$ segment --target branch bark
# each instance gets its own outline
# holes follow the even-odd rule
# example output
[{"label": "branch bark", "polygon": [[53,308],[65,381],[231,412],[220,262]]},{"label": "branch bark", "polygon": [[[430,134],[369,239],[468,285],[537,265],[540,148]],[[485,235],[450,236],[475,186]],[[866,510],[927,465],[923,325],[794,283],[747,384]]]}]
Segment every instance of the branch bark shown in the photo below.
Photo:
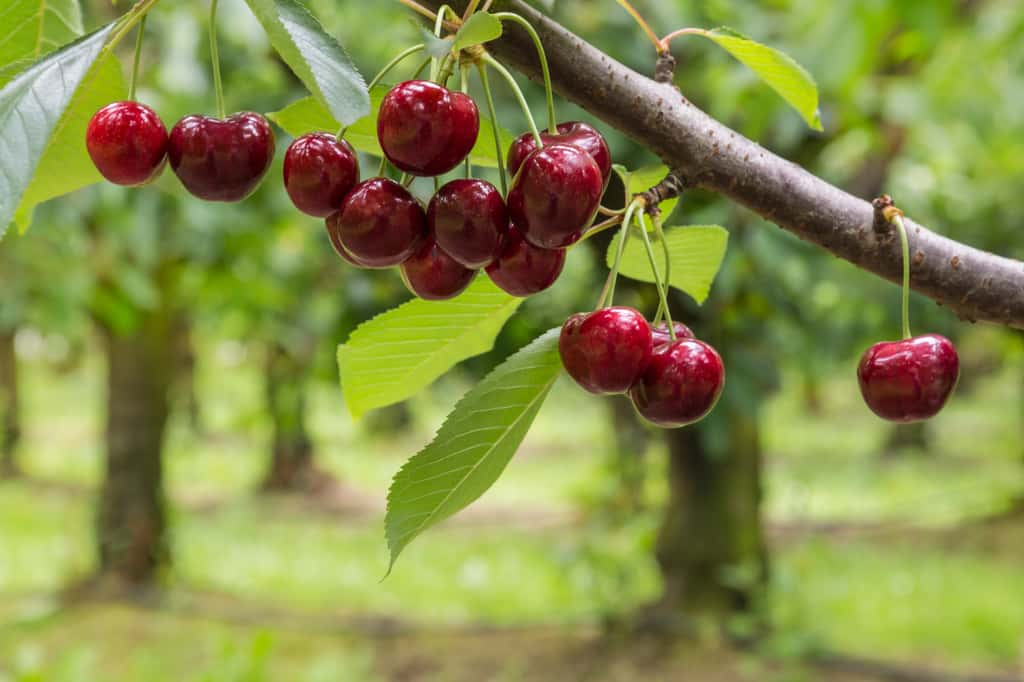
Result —
[{"label": "branch bark", "polygon": [[[865,270],[898,284],[901,277],[901,250],[894,230],[877,234],[873,228],[874,213],[870,202],[853,196],[767,150],[707,115],[684,98],[671,84],[657,82],[621,64],[570,31],[519,0],[497,0],[495,9],[520,13],[536,27],[548,55],[554,87],[562,95],[658,155],[691,185],[720,193],[797,236],[815,244]],[[979,250],[933,232],[911,220],[906,221],[912,252],[911,288],[954,311],[962,319],[1024,328],[1024,263]],[[507,25],[504,36],[487,47],[494,55],[536,81],[541,75],[530,37],[517,26]],[[445,0],[425,0],[421,3],[436,10]],[[461,11],[464,1],[447,2]]]}]

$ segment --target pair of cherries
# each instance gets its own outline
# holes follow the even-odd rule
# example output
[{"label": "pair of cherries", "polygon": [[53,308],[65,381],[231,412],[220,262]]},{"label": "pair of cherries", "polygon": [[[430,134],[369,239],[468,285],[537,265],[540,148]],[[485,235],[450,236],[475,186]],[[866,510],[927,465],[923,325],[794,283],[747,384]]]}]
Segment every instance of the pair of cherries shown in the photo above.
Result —
[{"label": "pair of cherries", "polygon": [[676,321],[673,326],[676,338],[673,342],[665,322],[652,328],[642,314],[633,308],[616,306],[573,315],[563,324],[559,340],[559,351],[564,368],[581,387],[594,394],[629,394],[639,414],[654,425],[669,428],[681,427],[699,421],[713,409],[724,387],[725,371],[722,359],[712,346],[697,339],[686,325]]},{"label": "pair of cherries", "polygon": [[211,201],[235,202],[245,198],[256,188],[269,167],[275,151],[274,135],[265,117],[252,112],[240,112],[223,120],[199,115],[190,115],[177,122],[169,135],[163,122],[152,108],[134,101],[120,101],[107,105],[94,114],[87,127],[86,146],[93,163],[104,177],[112,183],[129,186],[140,186],[155,181],[169,160],[173,171],[188,191],[199,198]]}]

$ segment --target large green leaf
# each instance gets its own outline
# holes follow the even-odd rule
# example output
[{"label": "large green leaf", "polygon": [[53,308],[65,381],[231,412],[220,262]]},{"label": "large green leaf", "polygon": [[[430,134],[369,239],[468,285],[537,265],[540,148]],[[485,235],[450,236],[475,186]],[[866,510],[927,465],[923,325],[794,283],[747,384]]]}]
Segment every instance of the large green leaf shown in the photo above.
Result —
[{"label": "large green leaf", "polygon": [[385,525],[390,554],[389,571],[405,546],[424,530],[461,510],[478,498],[497,480],[520,445],[562,367],[557,346],[560,329],[552,329],[509,358],[459,401],[431,443],[408,461],[396,475],[389,491]]},{"label": "large green leaf", "polygon": [[44,55],[82,35],[83,31],[80,5],[78,0],[6,0],[6,7],[0,10],[0,22],[4,27],[0,37],[0,85],[4,84],[22,68]]},{"label": "large green leaf", "polygon": [[700,33],[725,49],[734,57],[752,70],[768,85],[787,101],[804,119],[810,127],[816,130],[822,130],[818,101],[818,89],[813,77],[801,66],[785,53],[752,40],[730,29],[723,27]]},{"label": "large green leaf", "polygon": [[[98,80],[91,77],[102,70],[93,68],[112,29],[110,24],[40,60],[13,79],[0,92],[0,237],[17,212],[23,225],[30,211],[23,199],[48,147],[81,112],[71,111],[71,105],[84,82]],[[63,185],[66,179],[59,173],[39,180],[54,184],[55,188]],[[72,145],[79,156],[85,156],[84,133]],[[89,117],[95,111],[88,111],[84,116]]]},{"label": "large green leaf", "polygon": [[[316,131],[336,131],[342,126],[328,111],[313,98],[307,97],[292,103],[280,111],[268,113],[267,117],[293,137]],[[390,86],[377,85],[371,93],[371,113],[353,124],[347,129],[345,137],[357,150],[377,156],[382,154],[377,135],[376,126],[377,111]],[[498,164],[490,119],[481,116],[477,141],[469,157],[474,165],[495,168]],[[507,130],[499,128],[503,149],[508,149],[514,138]]]},{"label": "large green leaf", "polygon": [[353,332],[347,342],[338,348],[338,359],[346,404],[353,416],[358,417],[369,410],[400,402],[419,392],[459,362],[491,349],[498,333],[523,300],[505,293],[481,275],[464,293],[452,300],[435,302],[414,299],[363,324]]},{"label": "large green leaf", "polygon": [[321,25],[298,0],[246,0],[267,34],[273,47],[314,96],[340,124],[348,125],[365,116],[370,110],[370,101],[364,80],[341,45],[323,29]]},{"label": "large green leaf", "polygon": [[[728,232],[720,226],[688,226],[666,228],[664,233],[671,259],[670,284],[688,294],[699,304],[705,301],[710,291],[710,287],[722,264],[728,241]],[[627,244],[620,267],[620,275],[646,282],[655,281],[642,238],[634,235]],[[656,242],[652,244],[661,274],[665,274],[665,256],[662,244]],[[607,262],[609,267],[613,266],[620,238],[616,236],[608,247]]]}]

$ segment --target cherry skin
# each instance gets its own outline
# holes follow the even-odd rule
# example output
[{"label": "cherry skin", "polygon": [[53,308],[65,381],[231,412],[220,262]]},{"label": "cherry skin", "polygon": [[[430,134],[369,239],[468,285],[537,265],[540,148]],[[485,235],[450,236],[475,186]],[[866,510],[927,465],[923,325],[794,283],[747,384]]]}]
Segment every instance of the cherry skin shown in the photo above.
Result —
[{"label": "cherry skin", "polygon": [[476,105],[468,95],[451,91],[441,85],[429,81],[413,80],[396,85],[383,97],[378,114],[377,133],[382,150],[389,160],[399,169],[415,176],[431,176],[446,173],[463,161],[475,145],[479,130],[479,115]]},{"label": "cherry skin", "polygon": [[[573,121],[557,124],[557,135],[547,131],[541,133],[542,142],[545,147],[554,144],[565,144],[576,147],[586,152],[594,159],[601,171],[604,183],[607,184],[612,168],[612,160],[610,151],[604,138],[596,129],[584,122]],[[514,177],[528,155],[537,149],[533,134],[528,132],[518,137],[508,149],[507,168],[510,175]]]},{"label": "cherry skin", "polygon": [[486,269],[487,274],[496,285],[509,294],[519,297],[527,297],[549,288],[557,279],[563,269],[566,255],[564,250],[541,249],[530,244],[525,240],[522,234],[514,225],[510,225],[501,245],[498,257]]},{"label": "cherry skin", "polygon": [[337,211],[345,197],[359,180],[359,165],[357,156],[347,141],[337,139],[328,133],[312,133],[296,138],[289,147],[284,158],[283,173],[285,187],[293,203],[300,211],[315,217],[325,218]]},{"label": "cherry skin", "polygon": [[507,202],[510,218],[522,231],[527,240],[535,246],[550,249],[565,248],[579,240],[585,230],[591,223],[598,209],[604,186],[600,169],[590,155],[573,146],[556,144],[534,152],[525,159],[510,189]]},{"label": "cherry skin", "polygon": [[652,355],[653,347],[651,328],[641,313],[630,307],[609,307],[588,314],[578,313],[569,317],[562,328],[559,340],[559,350],[563,365],[571,377],[584,389],[594,394],[615,394],[627,392],[647,367]]},{"label": "cherry skin", "polygon": [[[663,321],[659,323],[652,328],[652,332],[653,342],[655,346],[666,344],[672,341],[671,337],[669,333],[667,323]],[[679,321],[673,321],[673,325],[677,340],[689,338],[691,339],[696,338],[691,329],[685,324]]]},{"label": "cherry skin", "polygon": [[443,300],[455,297],[469,286],[477,271],[463,266],[439,247],[433,238],[428,238],[416,253],[401,264],[402,279],[411,292],[420,298],[427,300]]},{"label": "cherry skin", "polygon": [[695,339],[684,339],[655,347],[647,368],[630,391],[630,396],[639,414],[650,422],[658,426],[669,428],[681,427],[699,421],[713,409],[724,387],[725,371],[721,357],[710,345]]},{"label": "cherry skin", "polygon": [[130,186],[145,185],[158,177],[165,166],[168,141],[168,135],[164,124],[158,115],[148,106],[132,101],[122,101],[109,104],[95,113],[89,122],[86,133],[86,147],[92,161],[103,177],[114,184]]},{"label": "cherry skin", "polygon": [[168,148],[168,156],[172,169],[189,192],[199,198],[211,201],[233,202],[242,200],[255,190],[269,167],[274,155],[275,145],[274,135],[265,117],[253,112],[240,112],[232,115],[223,120],[199,115],[190,115],[180,120],[171,131]]},{"label": "cherry skin", "polygon": [[959,359],[953,344],[945,337],[935,334],[928,334],[901,341],[876,343],[864,353],[858,367],[858,378],[863,398],[871,410],[881,418],[898,422],[912,422],[930,418],[942,409],[956,386],[959,376]]},{"label": "cherry skin", "polygon": [[508,229],[508,213],[500,192],[490,183],[482,180],[456,179],[446,184],[435,194],[428,207],[428,224],[439,246],[457,262],[470,269],[479,269],[487,266],[495,259],[503,236]]},{"label": "cherry skin", "polygon": [[373,178],[359,184],[347,195],[338,211],[327,218],[328,229],[337,233],[340,243],[356,262],[366,267],[384,268],[400,264],[416,252],[427,234],[425,214],[421,204],[401,185],[387,178]]},{"label": "cherry skin", "polygon": [[352,265],[359,268],[368,268],[366,264],[357,260],[344,246],[341,242],[340,235],[337,229],[337,224],[329,220],[325,220],[325,225],[331,244],[335,251],[343,260]]}]

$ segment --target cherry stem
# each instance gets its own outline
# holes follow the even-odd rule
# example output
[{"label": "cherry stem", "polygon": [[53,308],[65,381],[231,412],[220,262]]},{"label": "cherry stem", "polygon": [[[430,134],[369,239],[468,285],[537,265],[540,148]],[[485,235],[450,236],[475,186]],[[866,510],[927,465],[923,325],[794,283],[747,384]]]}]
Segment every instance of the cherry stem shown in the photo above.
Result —
[{"label": "cherry stem", "polygon": [[468,4],[466,9],[462,17],[463,23],[468,20],[471,15],[475,12],[479,4],[480,0],[471,0]]},{"label": "cherry stem", "polygon": [[513,92],[527,120],[531,132],[534,138],[538,148],[543,148],[543,143],[540,132],[530,110],[529,105],[522,91],[512,75],[503,65],[488,54],[485,54],[483,59],[486,64],[497,71],[506,80]]},{"label": "cherry stem", "polygon": [[617,0],[618,4],[624,8],[633,18],[638,24],[660,53],[662,52],[662,45],[657,36],[650,26],[639,12],[626,0]]},{"label": "cherry stem", "polygon": [[625,209],[621,209],[617,210],[608,208],[602,205],[603,206],[599,206],[598,211],[601,215],[610,216],[620,216],[625,213]]},{"label": "cherry stem", "polygon": [[[665,279],[666,287],[671,286],[671,254],[667,240],[665,239],[662,220],[660,215],[656,214],[650,216],[655,230],[655,234],[660,241],[665,258]],[[674,329],[672,329],[671,320],[669,320],[670,336],[674,341]],[[667,307],[664,313],[668,314]]]},{"label": "cherry stem", "polygon": [[139,23],[137,38],[134,53],[129,89],[129,100],[135,101],[136,97],[136,92],[139,69],[141,51],[146,20],[146,15],[143,15]]},{"label": "cherry stem", "polygon": [[382,151],[381,156],[381,160],[378,171],[377,177],[384,177],[387,169],[387,158]]},{"label": "cherry stem", "polygon": [[[374,87],[378,85],[383,78],[392,70],[408,57],[424,49],[425,45],[421,43],[408,48],[404,50],[397,55],[377,73],[367,86],[367,91],[371,93]],[[347,130],[348,126],[343,126],[335,137],[339,140],[343,138]]]},{"label": "cherry stem", "polygon": [[485,96],[491,121],[491,126],[494,138],[496,156],[498,168],[500,176],[500,183],[502,196],[507,196],[508,188],[508,179],[504,161],[502,145],[498,124],[497,113],[489,83],[488,76],[486,69],[481,63],[477,63],[477,70]]},{"label": "cherry stem", "polygon": [[[435,20],[437,18],[437,14],[413,0],[397,0],[401,4],[407,7],[431,20]],[[457,25],[451,22],[444,22],[446,28],[450,30],[457,30]]]},{"label": "cherry stem", "polygon": [[[460,79],[460,89],[462,93],[468,95],[469,89],[468,66],[460,65],[459,73]],[[467,154],[465,161],[465,175],[466,179],[472,179],[472,167],[471,154]]]},{"label": "cherry stem", "polygon": [[141,0],[117,21],[118,27],[106,44],[103,49],[104,53],[108,53],[113,50],[128,33],[140,22],[146,17],[148,13],[159,0]]},{"label": "cherry stem", "polygon": [[[458,18],[449,5],[445,4],[439,8],[435,19],[434,32],[434,36],[440,40],[444,23],[444,16],[446,11],[450,12]],[[431,79],[442,84],[438,77],[443,64],[441,58],[435,58],[432,64],[431,73]],[[447,63],[447,59],[451,55],[446,55],[444,64]]]},{"label": "cherry stem", "polygon": [[708,35],[708,30],[697,28],[684,28],[671,32],[659,41],[659,53],[665,53],[669,51],[671,42],[676,38],[685,35],[700,35],[704,36]]},{"label": "cherry stem", "polygon": [[909,242],[907,232],[901,215],[898,211],[893,211],[889,220],[898,230],[901,241],[903,268],[902,277],[902,299],[901,303],[902,319],[902,331],[904,340],[912,337],[909,320],[910,271],[910,263]]},{"label": "cherry stem", "polygon": [[600,223],[595,224],[588,229],[577,243],[580,243],[599,233],[617,226],[622,223],[622,219],[621,215],[617,215]]},{"label": "cherry stem", "polygon": [[520,15],[512,12],[501,12],[494,15],[498,19],[504,21],[511,21],[521,26],[530,36],[534,44],[541,67],[545,90],[549,121],[548,133],[557,134],[557,118],[555,110],[552,84],[548,62],[543,44],[536,30],[529,21]]},{"label": "cherry stem", "polygon": [[[663,310],[665,315],[666,321],[668,327],[670,339],[675,342],[676,337],[670,312],[669,311],[666,284],[666,280],[662,278],[650,239],[643,221],[642,212],[636,221],[643,237],[645,248],[658,292],[660,300],[659,309],[659,314]],[[633,217],[637,217],[635,213]]]},{"label": "cherry stem", "polygon": [[619,240],[616,256],[614,263],[600,301],[599,307],[609,304],[614,300],[614,294],[619,270],[626,245],[631,235],[630,228],[630,224],[636,212],[640,206],[639,202],[633,201],[628,207],[620,229]]},{"label": "cherry stem", "polygon": [[430,65],[433,60],[430,56],[419,65],[412,77],[413,80],[416,80],[420,78],[424,70]]},{"label": "cherry stem", "polygon": [[223,120],[226,116],[226,112],[221,75],[217,38],[216,20],[218,0],[211,0],[210,9],[209,27],[210,43],[210,50],[214,84],[218,115]]}]

